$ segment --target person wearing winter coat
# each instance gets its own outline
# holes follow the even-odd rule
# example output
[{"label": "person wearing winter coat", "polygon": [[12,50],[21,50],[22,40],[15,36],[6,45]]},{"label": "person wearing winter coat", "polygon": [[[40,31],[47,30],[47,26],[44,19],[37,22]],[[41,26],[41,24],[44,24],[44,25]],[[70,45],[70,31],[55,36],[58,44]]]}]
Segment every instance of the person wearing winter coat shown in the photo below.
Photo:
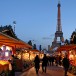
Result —
[{"label": "person wearing winter coat", "polygon": [[68,58],[67,55],[63,58],[62,64],[63,62],[64,72],[65,70],[64,76],[67,76],[67,74],[69,67],[70,63]]},{"label": "person wearing winter coat", "polygon": [[46,73],[46,71],[47,67],[48,59],[45,53],[44,56],[42,60],[42,71]]},{"label": "person wearing winter coat", "polygon": [[38,56],[37,54],[34,60],[36,73],[37,75],[40,67],[40,60]]}]

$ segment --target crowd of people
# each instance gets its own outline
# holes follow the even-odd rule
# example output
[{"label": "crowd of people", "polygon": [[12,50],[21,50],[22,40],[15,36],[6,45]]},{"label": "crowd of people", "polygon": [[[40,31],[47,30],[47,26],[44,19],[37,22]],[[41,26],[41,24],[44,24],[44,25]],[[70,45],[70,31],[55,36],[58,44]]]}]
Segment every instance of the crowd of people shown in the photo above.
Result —
[{"label": "crowd of people", "polygon": [[[53,55],[51,56],[46,56],[46,54],[44,54],[44,56],[41,60],[37,54],[34,60],[34,64],[36,73],[38,76],[38,74],[40,67],[41,66],[42,68],[42,74],[43,72],[46,73],[47,71],[47,66],[63,66],[64,68],[64,76],[67,76],[67,72],[70,64],[70,62],[66,54],[64,58],[62,58],[62,57],[58,55],[54,56]],[[13,54],[12,57],[11,55],[12,59],[12,60],[8,62],[10,62],[12,66],[12,70],[10,70],[9,76],[15,76],[15,67],[13,66],[15,66],[14,62],[15,58]],[[41,65],[39,64],[41,63]]]},{"label": "crowd of people", "polygon": [[40,68],[40,61],[42,64],[42,72],[45,72],[46,74],[47,69],[47,65],[50,66],[63,66],[64,68],[64,73],[65,71],[64,76],[67,76],[67,73],[70,63],[68,58],[66,54],[65,56],[62,60],[62,57],[57,55],[58,56],[46,56],[46,54],[44,54],[44,56],[41,60],[38,56],[37,54],[34,60],[36,73],[37,75]]}]

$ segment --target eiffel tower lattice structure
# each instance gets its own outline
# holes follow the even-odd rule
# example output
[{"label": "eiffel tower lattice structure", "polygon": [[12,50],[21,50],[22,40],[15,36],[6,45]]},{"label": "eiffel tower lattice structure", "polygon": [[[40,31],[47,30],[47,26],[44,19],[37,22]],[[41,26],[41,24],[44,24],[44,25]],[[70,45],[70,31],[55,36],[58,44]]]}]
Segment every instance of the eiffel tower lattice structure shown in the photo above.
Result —
[{"label": "eiffel tower lattice structure", "polygon": [[60,46],[62,42],[64,42],[63,34],[61,24],[61,14],[60,9],[61,5],[59,0],[57,7],[58,7],[58,14],[57,21],[57,25],[55,35],[54,41],[52,43],[52,48],[59,47]]}]

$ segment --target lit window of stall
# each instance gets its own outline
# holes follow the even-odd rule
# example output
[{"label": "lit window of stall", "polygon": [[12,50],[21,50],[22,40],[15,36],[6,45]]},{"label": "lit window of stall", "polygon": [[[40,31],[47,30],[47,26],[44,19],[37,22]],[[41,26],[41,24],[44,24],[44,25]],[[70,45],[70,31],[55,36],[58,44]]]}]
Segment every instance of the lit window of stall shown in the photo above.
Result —
[{"label": "lit window of stall", "polygon": [[0,52],[0,60],[9,60],[11,55],[12,55],[12,47],[4,45],[0,46],[1,51]]}]

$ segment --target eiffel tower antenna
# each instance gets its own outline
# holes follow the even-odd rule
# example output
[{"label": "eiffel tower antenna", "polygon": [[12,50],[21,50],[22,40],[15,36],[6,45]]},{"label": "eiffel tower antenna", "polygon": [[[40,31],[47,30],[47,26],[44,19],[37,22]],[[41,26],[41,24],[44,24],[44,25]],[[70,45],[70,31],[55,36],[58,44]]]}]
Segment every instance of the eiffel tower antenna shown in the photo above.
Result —
[{"label": "eiffel tower antenna", "polygon": [[58,3],[60,3],[60,0],[58,0]]}]

